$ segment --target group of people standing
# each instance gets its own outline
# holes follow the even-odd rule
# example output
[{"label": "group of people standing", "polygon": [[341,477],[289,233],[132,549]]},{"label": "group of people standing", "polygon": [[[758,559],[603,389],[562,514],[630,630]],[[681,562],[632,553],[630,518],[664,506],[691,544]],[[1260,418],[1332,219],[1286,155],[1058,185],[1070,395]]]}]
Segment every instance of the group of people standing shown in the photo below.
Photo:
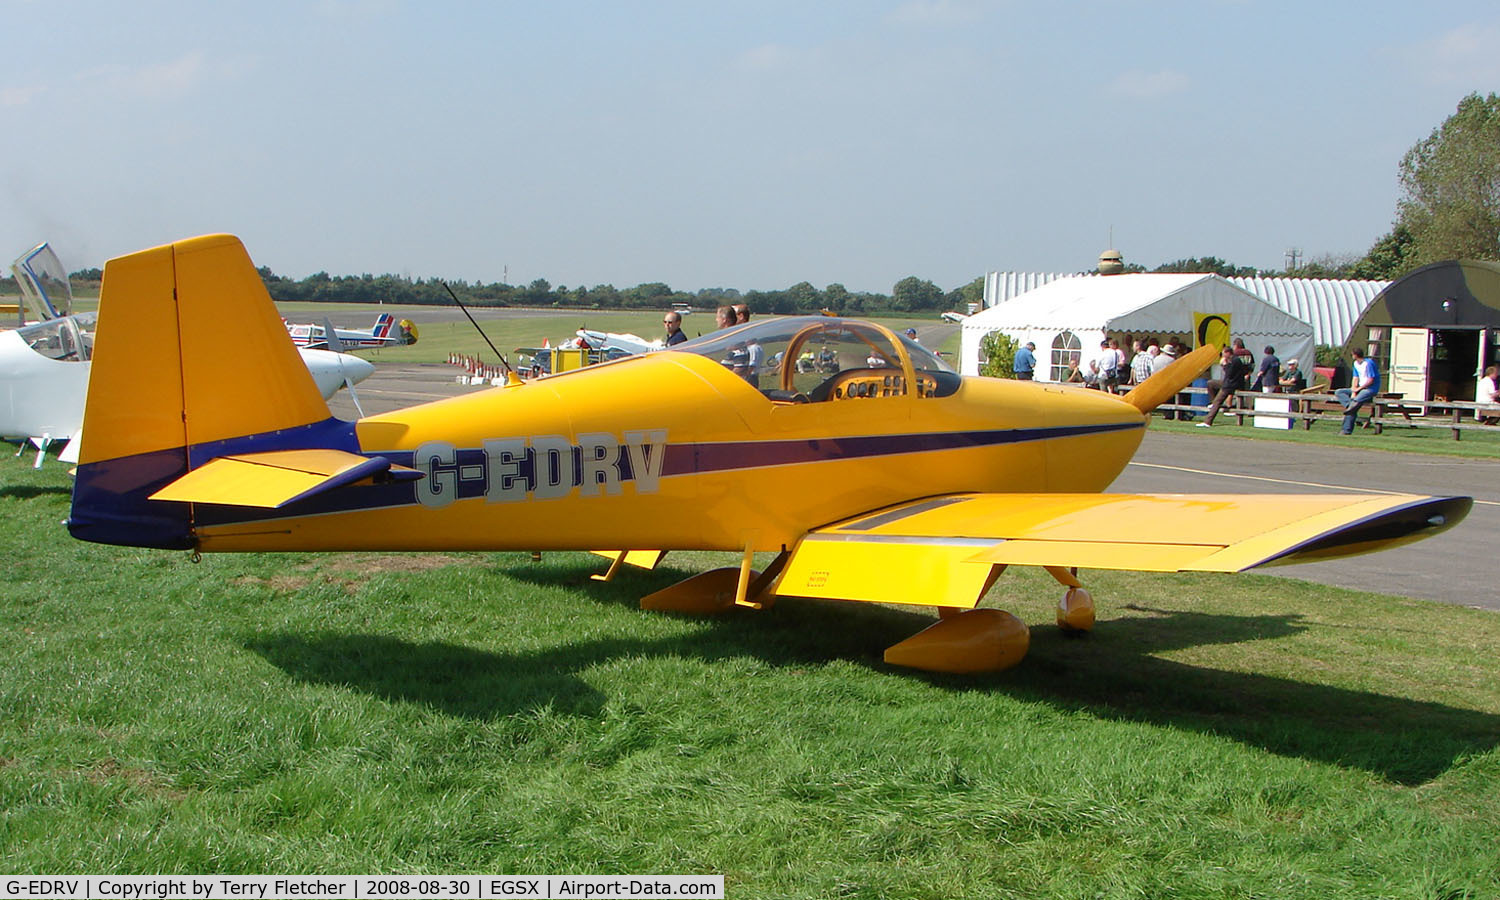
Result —
[{"label": "group of people standing", "polygon": [[[1107,338],[1100,342],[1098,353],[1085,361],[1076,352],[1069,361],[1064,381],[1081,382],[1090,388],[1113,392],[1140,384],[1187,352],[1189,348],[1172,339],[1163,343],[1151,337],[1134,340],[1130,355],[1123,351],[1117,338]],[[1307,386],[1306,375],[1299,369],[1299,359],[1290,359],[1283,365],[1272,346],[1266,346],[1258,365],[1242,339],[1236,338],[1224,349],[1220,359],[1221,376],[1208,382],[1211,403],[1201,427],[1210,427],[1219,411],[1237,391],[1250,390],[1270,393],[1303,391]],[[1015,378],[1033,381],[1038,363],[1034,343],[1028,342],[1016,352],[1012,367]],[[1368,398],[1351,397],[1349,404],[1367,402]],[[1371,398],[1379,388],[1376,376],[1375,387],[1368,392]],[[1175,418],[1169,410],[1166,417]]]},{"label": "group of people standing", "polygon": [[[749,321],[750,315],[747,304],[739,304],[731,306],[722,306],[716,309],[716,330],[732,327]],[[666,334],[664,345],[670,347],[688,340],[687,335],[681,330],[682,314],[675,309],[664,314],[663,323]]]},{"label": "group of people standing", "polygon": [[[1100,342],[1098,353],[1085,361],[1076,352],[1069,360],[1064,382],[1084,383],[1089,388],[1112,392],[1141,383],[1157,371],[1174,361],[1183,350],[1175,341],[1169,341],[1164,345],[1153,339],[1142,339],[1134,341],[1132,353],[1128,354],[1121,348],[1118,339],[1108,338]],[[1028,342],[1016,352],[1012,366],[1013,374],[1019,380],[1034,380],[1037,364],[1035,343]]]}]

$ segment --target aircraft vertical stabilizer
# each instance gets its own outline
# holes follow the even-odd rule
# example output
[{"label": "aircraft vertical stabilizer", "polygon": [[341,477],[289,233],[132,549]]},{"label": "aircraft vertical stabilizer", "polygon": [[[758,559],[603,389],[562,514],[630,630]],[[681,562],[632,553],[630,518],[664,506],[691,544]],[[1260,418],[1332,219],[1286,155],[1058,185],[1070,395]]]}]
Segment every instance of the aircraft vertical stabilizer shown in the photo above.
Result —
[{"label": "aircraft vertical stabilizer", "polygon": [[190,239],[108,261],[104,274],[90,391],[84,419],[91,425],[81,449],[80,462],[87,463],[307,425],[331,416],[306,366],[301,361],[244,247],[234,236],[216,235]]},{"label": "aircraft vertical stabilizer", "polygon": [[187,546],[190,511],[186,504],[146,504],[145,496],[230,448],[284,449],[328,443],[315,425],[335,420],[290,339],[249,256],[237,237],[214,235],[184,240],[110,260],[105,267],[89,390],[70,528],[77,537],[105,541],[107,531],[131,529],[156,535],[148,540],[158,546]]}]

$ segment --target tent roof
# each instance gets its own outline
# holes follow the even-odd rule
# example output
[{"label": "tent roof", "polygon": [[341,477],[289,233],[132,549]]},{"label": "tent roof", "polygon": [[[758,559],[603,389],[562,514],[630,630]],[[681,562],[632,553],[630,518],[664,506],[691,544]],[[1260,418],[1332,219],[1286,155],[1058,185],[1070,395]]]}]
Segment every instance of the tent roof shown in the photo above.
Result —
[{"label": "tent roof", "polygon": [[1072,329],[1109,330],[1110,323],[1215,276],[1204,274],[1130,274],[1104,277],[1079,276],[1057,279],[966,319],[963,327],[987,330],[1061,326]]}]

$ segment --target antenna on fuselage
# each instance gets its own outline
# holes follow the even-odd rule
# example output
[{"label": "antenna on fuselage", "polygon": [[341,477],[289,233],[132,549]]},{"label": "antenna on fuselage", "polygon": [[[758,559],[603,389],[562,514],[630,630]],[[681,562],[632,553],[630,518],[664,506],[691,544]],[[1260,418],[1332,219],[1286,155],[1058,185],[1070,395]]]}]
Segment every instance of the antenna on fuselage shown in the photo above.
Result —
[{"label": "antenna on fuselage", "polygon": [[462,311],[479,333],[486,343],[499,359],[502,365],[510,375],[515,375],[514,371],[503,354],[500,353],[474,318],[452,290],[446,281],[440,282],[458,307]]}]

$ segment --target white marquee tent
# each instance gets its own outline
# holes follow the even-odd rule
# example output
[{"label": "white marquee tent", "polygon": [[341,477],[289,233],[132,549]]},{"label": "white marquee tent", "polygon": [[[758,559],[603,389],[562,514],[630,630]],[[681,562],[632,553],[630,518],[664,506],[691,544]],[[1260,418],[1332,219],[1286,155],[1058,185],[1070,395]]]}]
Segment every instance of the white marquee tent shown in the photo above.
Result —
[{"label": "white marquee tent", "polygon": [[1297,358],[1310,367],[1314,348],[1313,327],[1221,277],[1213,274],[1131,274],[1099,277],[1082,276],[1057,279],[963,320],[961,333],[960,370],[964,375],[979,374],[979,343],[988,332],[1002,331],[1022,343],[1029,341],[1036,344],[1037,380],[1056,380],[1053,366],[1065,366],[1069,353],[1078,352],[1085,361],[1098,353],[1100,341],[1111,336],[1126,340],[1139,337],[1178,338],[1192,346],[1196,313],[1220,315],[1229,321],[1231,336],[1242,338],[1258,359],[1264,346],[1274,346],[1282,361]]}]

